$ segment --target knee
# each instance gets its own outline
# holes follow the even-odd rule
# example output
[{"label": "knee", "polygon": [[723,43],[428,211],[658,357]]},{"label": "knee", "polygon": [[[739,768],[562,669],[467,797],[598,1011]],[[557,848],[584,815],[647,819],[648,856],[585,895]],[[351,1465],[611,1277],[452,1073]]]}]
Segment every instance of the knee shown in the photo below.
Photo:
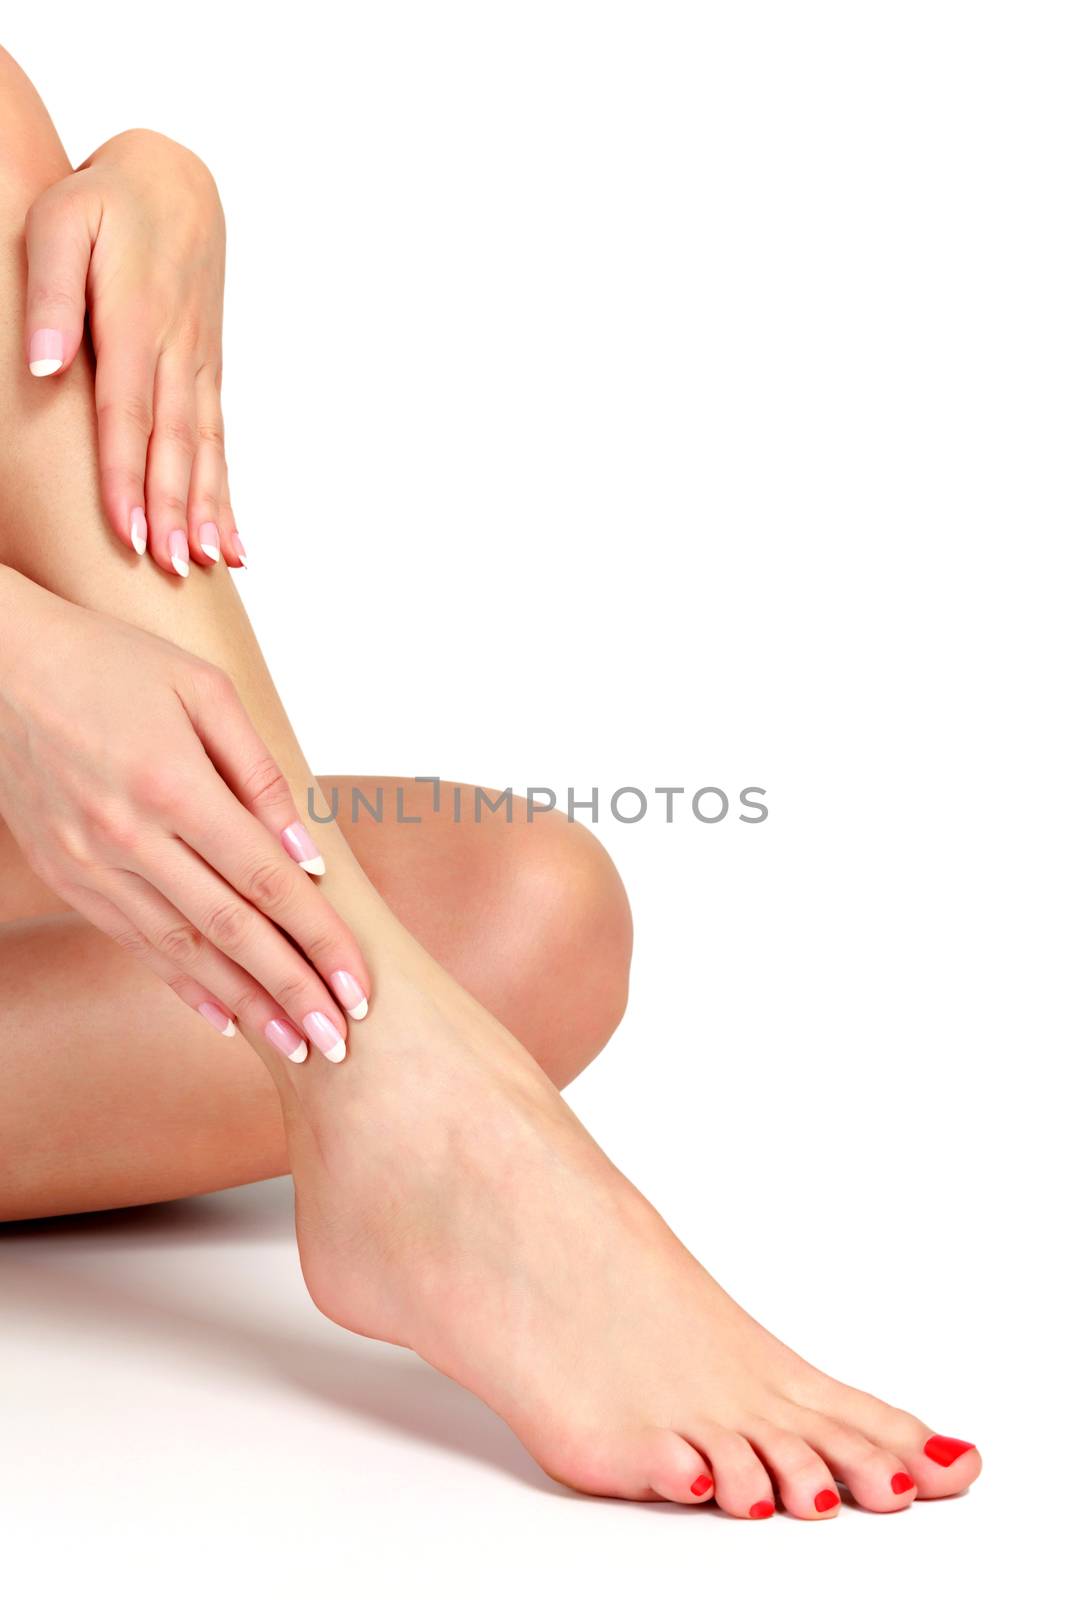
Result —
[{"label": "knee", "polygon": [[512,901],[522,922],[519,933],[524,954],[526,1034],[535,1037],[524,1039],[544,1070],[561,1087],[575,1077],[598,1054],[620,1023],[627,1003],[633,926],[626,891],[609,854],[589,831],[555,811],[538,815],[531,823],[517,817],[513,830],[519,837],[514,866],[520,880]]},{"label": "knee", "polygon": [[27,208],[42,190],[70,173],[71,169],[49,116],[29,79],[6,50],[0,47],[0,210],[6,222],[15,218],[20,228]]}]

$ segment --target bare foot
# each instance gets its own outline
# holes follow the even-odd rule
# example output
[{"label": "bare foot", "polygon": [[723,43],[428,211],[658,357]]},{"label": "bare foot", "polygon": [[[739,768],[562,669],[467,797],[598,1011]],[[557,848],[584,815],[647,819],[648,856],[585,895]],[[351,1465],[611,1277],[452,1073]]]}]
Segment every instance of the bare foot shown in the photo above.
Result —
[{"label": "bare foot", "polygon": [[589,1494],[695,1503],[713,1499],[734,1517],[770,1516],[776,1499],[796,1517],[818,1520],[837,1514],[836,1479],[871,1511],[899,1511],[914,1499],[954,1495],[975,1480],[982,1464],[974,1446],[936,1434],[913,1416],[831,1379],[794,1354],[741,1310],[685,1249],[650,1205],[609,1162],[534,1063],[508,1034],[428,962],[417,983],[397,979],[358,1032],[347,1064],[337,1069],[316,1060],[281,1080],[297,1193],[300,1256],[310,1293],[327,1316],[355,1332],[409,1347],[494,1407],[550,1476]]}]

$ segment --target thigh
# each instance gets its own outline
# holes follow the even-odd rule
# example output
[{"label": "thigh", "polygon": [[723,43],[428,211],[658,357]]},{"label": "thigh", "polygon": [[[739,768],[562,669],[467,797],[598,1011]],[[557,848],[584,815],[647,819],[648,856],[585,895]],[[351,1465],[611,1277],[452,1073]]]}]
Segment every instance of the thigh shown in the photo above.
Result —
[{"label": "thigh", "polygon": [[143,966],[73,913],[5,924],[0,931],[0,1220],[141,1204],[248,1182],[286,1170],[285,1142],[276,1092],[258,1057],[240,1035],[224,1040]]}]

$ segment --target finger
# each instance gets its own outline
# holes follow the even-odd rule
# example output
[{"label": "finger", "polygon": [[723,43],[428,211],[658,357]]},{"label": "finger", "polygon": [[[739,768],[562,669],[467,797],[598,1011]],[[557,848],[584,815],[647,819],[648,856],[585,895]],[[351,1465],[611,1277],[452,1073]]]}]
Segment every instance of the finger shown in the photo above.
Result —
[{"label": "finger", "polygon": [[146,878],[212,945],[265,989],[332,1063],[345,1060],[347,1025],[344,1014],[318,974],[270,920],[238,894],[181,840],[169,839],[155,843],[141,866]]},{"label": "finger", "polygon": [[147,525],[145,511],[145,480],[148,443],[152,433],[157,352],[147,339],[113,336],[110,329],[93,328],[97,346],[96,398],[102,498],[109,523],[116,535],[138,555],[143,555],[147,546]]},{"label": "finger", "polygon": [[151,884],[133,872],[118,871],[113,874],[111,894],[117,908],[154,953],[154,958],[163,960],[214,995],[251,1039],[265,1038],[294,1064],[307,1060],[309,1046],[300,1031],[256,981],[223,954]]},{"label": "finger", "polygon": [[229,884],[289,935],[327,982],[353,1021],[361,1021],[367,1015],[371,988],[368,969],[357,941],[341,917],[290,868],[292,860],[313,876],[321,875],[326,866],[298,813],[289,784],[247,714],[230,677],[212,670],[195,679],[195,691],[184,701],[191,723],[224,785],[216,792],[184,796],[170,819],[178,835]]},{"label": "finger", "polygon": [[[219,495],[219,510],[218,525],[220,530],[222,555],[225,562],[231,569],[248,568],[247,556],[243,542],[237,530],[231,500],[228,466],[223,453],[221,480]],[[222,368],[221,359],[214,375],[215,398],[221,414],[221,396]]]},{"label": "finger", "polygon": [[222,535],[220,529],[221,508],[226,475],[225,466],[223,421],[218,385],[212,369],[205,366],[197,373],[194,386],[197,412],[197,440],[191,478],[189,502],[189,542],[192,555],[201,565],[212,565],[219,561],[222,548]]},{"label": "finger", "polygon": [[220,785],[220,799],[190,811],[190,824],[182,832],[189,847],[247,902],[286,934],[326,983],[353,1021],[362,1021],[368,1013],[370,982],[366,964],[355,936],[340,915],[248,811]]},{"label": "finger", "polygon": [[234,569],[248,567],[248,561],[245,547],[237,529],[231,501],[228,466],[224,463],[220,502],[219,526],[222,538],[222,552],[227,565]]},{"label": "finger", "polygon": [[183,354],[173,349],[162,352],[156,372],[153,429],[148,448],[146,490],[149,544],[154,559],[163,571],[184,578],[190,573],[187,513],[192,466],[196,443],[196,410],[192,367]]},{"label": "finger", "polygon": [[195,730],[217,771],[243,806],[275,837],[280,838],[287,852],[312,876],[322,876],[326,863],[302,821],[286,779],[249,718],[231,679],[223,673],[212,673],[201,679],[195,701],[185,707]]},{"label": "finger", "polygon": [[228,471],[228,466],[224,471],[224,479],[221,499],[219,524],[222,536],[222,546],[224,558],[228,566],[234,569],[247,569],[248,561],[246,550],[242,539],[237,529],[231,502]]},{"label": "finger", "polygon": [[248,560],[246,550],[242,538],[234,526],[228,536],[224,538],[228,564],[232,567],[248,568]]},{"label": "finger", "polygon": [[236,1021],[224,1006],[195,979],[187,976],[155,948],[122,912],[102,895],[86,888],[81,888],[69,899],[82,916],[113,940],[129,954],[145,964],[170,987],[183,1002],[201,1015],[208,1024],[225,1037],[236,1036]]},{"label": "finger", "polygon": [[86,306],[86,285],[91,251],[99,221],[99,203],[90,187],[75,174],[45,190],[28,210],[26,221],[28,268],[27,303],[25,327],[26,357],[32,376],[49,377],[67,369],[82,341]]}]

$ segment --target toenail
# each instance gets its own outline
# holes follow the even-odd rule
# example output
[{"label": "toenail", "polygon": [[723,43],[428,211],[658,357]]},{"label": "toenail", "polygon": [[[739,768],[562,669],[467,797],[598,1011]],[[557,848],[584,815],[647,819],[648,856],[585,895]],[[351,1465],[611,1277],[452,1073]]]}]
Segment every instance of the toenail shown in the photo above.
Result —
[{"label": "toenail", "polygon": [[766,1500],[762,1500],[753,1504],[750,1508],[749,1516],[753,1519],[764,1519],[773,1515],[775,1508],[772,1502]]},{"label": "toenail", "polygon": [[893,1475],[891,1479],[891,1489],[896,1494],[904,1494],[915,1488],[915,1484],[910,1475],[904,1472],[900,1472]]},{"label": "toenail", "polygon": [[963,1454],[975,1448],[971,1443],[947,1436],[934,1435],[927,1440],[923,1448],[927,1457],[943,1467],[949,1467]]},{"label": "toenail", "polygon": [[712,1486],[712,1480],[709,1476],[701,1474],[691,1485],[690,1492],[695,1496],[703,1496]]},{"label": "toenail", "polygon": [[829,1511],[840,1504],[840,1498],[834,1490],[824,1489],[814,1497],[814,1505],[816,1510],[821,1513]]}]

